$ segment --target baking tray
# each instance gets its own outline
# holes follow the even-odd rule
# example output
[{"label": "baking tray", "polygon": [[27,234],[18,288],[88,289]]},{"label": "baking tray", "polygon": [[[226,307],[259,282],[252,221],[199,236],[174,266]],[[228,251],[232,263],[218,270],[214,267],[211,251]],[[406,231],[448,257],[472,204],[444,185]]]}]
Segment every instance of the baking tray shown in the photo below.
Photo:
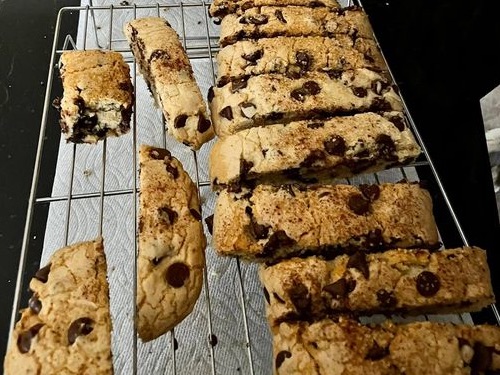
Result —
[{"label": "baking tray", "polygon": [[[192,63],[197,80],[204,94],[216,80],[215,56],[218,50],[218,28],[208,16],[209,3],[203,1],[144,4],[123,2],[119,5],[97,5],[91,1],[86,6],[61,8],[57,19],[38,145],[16,284],[15,298],[12,309],[11,330],[17,319],[19,308],[26,304],[25,287],[32,275],[26,273],[27,260],[37,254],[29,244],[33,236],[32,223],[39,218],[35,213],[39,206],[48,209],[41,264],[45,263],[53,251],[67,244],[103,235],[108,263],[113,327],[112,344],[115,372],[121,374],[267,374],[272,372],[272,351],[271,338],[264,316],[264,300],[255,265],[217,256],[212,248],[208,246],[203,290],[192,314],[171,332],[152,342],[144,344],[136,338],[135,321],[138,179],[137,150],[141,143],[167,147],[182,163],[199,188],[204,218],[212,214],[215,201],[208,179],[208,152],[213,141],[195,153],[164,134],[161,111],[155,108],[143,78],[139,75],[129,47],[121,30],[124,23],[134,18],[150,15],[165,17],[177,31]],[[136,100],[131,132],[127,135],[106,140],[96,145],[81,145],[67,144],[60,138],[53,188],[50,194],[40,191],[38,181],[48,172],[43,167],[43,151],[49,127],[56,127],[54,110],[50,105],[53,98],[62,95],[58,75],[58,59],[64,50],[93,48],[112,49],[121,53],[130,65]],[[403,179],[418,180],[420,171],[427,171],[435,190],[434,201],[446,209],[446,216],[454,225],[453,229],[464,245],[468,243],[425,146],[405,104],[405,114],[423,151],[423,156],[410,166],[338,181],[349,184],[395,182]],[[440,316],[436,315],[410,318],[394,316],[395,321],[431,320],[473,324],[470,314]],[[61,24],[78,20],[79,26],[76,34],[62,35]],[[500,325],[500,317],[496,307],[492,304],[491,313]],[[385,317],[375,316],[363,321],[383,321]],[[206,232],[209,244],[212,237]]]}]

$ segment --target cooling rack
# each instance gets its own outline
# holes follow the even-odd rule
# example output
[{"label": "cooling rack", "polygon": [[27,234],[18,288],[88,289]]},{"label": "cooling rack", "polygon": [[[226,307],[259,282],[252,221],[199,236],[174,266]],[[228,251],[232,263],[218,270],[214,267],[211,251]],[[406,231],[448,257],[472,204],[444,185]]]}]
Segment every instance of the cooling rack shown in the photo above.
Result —
[{"label": "cooling rack", "polygon": [[[94,5],[92,1],[86,6],[62,8],[58,14],[48,75],[45,99],[16,284],[15,298],[12,309],[11,330],[17,320],[19,308],[27,303],[24,291],[32,275],[26,273],[26,261],[33,250],[29,247],[37,206],[49,207],[41,263],[46,262],[52,251],[72,242],[92,239],[100,235],[104,237],[108,266],[113,326],[112,340],[115,372],[121,374],[268,374],[272,368],[271,338],[264,317],[264,301],[255,265],[216,256],[212,248],[208,246],[203,290],[192,314],[168,334],[151,343],[143,343],[137,339],[135,321],[138,179],[137,150],[141,143],[166,147],[180,160],[198,187],[204,218],[213,213],[215,195],[210,190],[207,161],[211,142],[196,153],[178,144],[165,134],[161,112],[153,106],[153,100],[135,64],[129,47],[121,30],[124,23],[134,18],[150,15],[165,17],[177,31],[192,63],[197,80],[204,93],[215,83],[216,69],[214,57],[218,50],[218,28],[208,16],[209,3],[203,1],[148,4]],[[66,144],[61,138],[53,188],[50,195],[40,191],[38,181],[47,172],[43,167],[43,152],[48,128],[59,126],[50,120],[56,111],[49,105],[53,98],[61,95],[58,74],[58,59],[66,49],[111,49],[121,52],[130,66],[136,101],[130,134],[91,145]],[[406,117],[423,151],[422,157],[412,165],[339,181],[351,184],[393,182],[403,179],[418,180],[420,171],[427,170],[437,193],[433,198],[444,206],[458,236],[464,245],[469,245],[426,148],[403,99]],[[473,323],[469,314],[439,316],[422,316],[410,319]],[[79,26],[76,34],[61,35],[61,25],[71,19],[78,19]],[[491,312],[499,325],[500,317],[496,307],[492,304]],[[408,321],[405,317],[395,316],[395,321]],[[384,320],[383,316],[374,316],[371,321]],[[206,232],[209,243],[212,237]]]}]

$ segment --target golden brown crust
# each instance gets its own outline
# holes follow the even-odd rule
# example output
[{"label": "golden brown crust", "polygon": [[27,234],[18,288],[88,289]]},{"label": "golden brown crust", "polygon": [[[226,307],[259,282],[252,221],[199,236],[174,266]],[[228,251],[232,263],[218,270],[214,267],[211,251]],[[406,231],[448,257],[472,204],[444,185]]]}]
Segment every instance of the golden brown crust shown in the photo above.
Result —
[{"label": "golden brown crust", "polygon": [[167,122],[168,132],[181,142],[196,150],[214,137],[214,131],[208,116],[205,103],[194,77],[190,62],[175,30],[171,28],[165,19],[157,17],[148,17],[133,20],[124,26],[124,32],[129,42],[141,72],[148,83],[158,105],[162,110]]},{"label": "golden brown crust", "polygon": [[63,97],[60,102],[61,128],[66,140],[77,143],[94,143],[108,136],[118,136],[129,132],[133,103],[133,88],[130,78],[129,67],[124,61],[121,54],[113,51],[87,50],[89,51],[65,51],[61,57],[61,65],[60,69],[64,92]]},{"label": "golden brown crust", "polygon": [[241,40],[268,38],[279,36],[333,36],[339,34],[348,35],[354,39],[359,37],[373,39],[373,32],[366,14],[359,7],[352,7],[333,10],[326,7],[318,7],[314,8],[298,6],[263,6],[248,9],[240,14],[229,14],[222,19],[220,33],[220,45],[223,47]]},{"label": "golden brown crust", "polygon": [[[376,313],[401,313],[415,315],[426,313],[442,314],[477,311],[494,302],[494,298],[485,251],[478,248],[460,248],[433,252],[425,250],[391,250],[381,253],[364,255],[357,253],[350,256],[344,255],[331,260],[325,260],[319,257],[293,258],[271,266],[261,266],[260,278],[265,288],[268,301],[267,314],[270,324],[275,325],[282,321],[323,318],[330,314],[351,312],[361,315]],[[308,303],[298,303],[299,299]]]},{"label": "golden brown crust", "polygon": [[344,375],[360,375],[364,374],[383,375],[420,375],[424,374],[457,375],[482,374],[489,370],[500,370],[500,328],[486,325],[472,326],[425,322],[421,322],[398,325],[388,322],[378,326],[364,326],[352,320],[340,318],[338,322],[323,320],[311,324],[307,323],[292,324],[283,323],[273,330],[274,370],[275,375],[325,375],[329,374]]},{"label": "golden brown crust", "polygon": [[22,310],[22,314],[14,329],[4,364],[5,375],[30,374],[113,374],[111,351],[111,322],[109,308],[108,286],[106,278],[106,263],[102,240],[100,238],[92,242],[82,242],[60,249],[53,254],[48,265],[38,271],[30,283],[30,289],[34,292],[28,308]]},{"label": "golden brown crust", "polygon": [[149,341],[169,331],[191,312],[201,291],[205,258],[204,253],[206,242],[201,221],[201,208],[196,187],[178,160],[171,156],[167,150],[144,145],[140,146],[140,183],[141,193],[139,207],[139,247],[137,297],[138,319],[138,333],[142,340]]},{"label": "golden brown crust", "polygon": [[324,254],[330,257],[343,252],[351,252],[355,250],[374,252],[390,248],[406,248],[417,247],[434,248],[438,246],[438,236],[432,210],[432,203],[429,193],[417,184],[398,183],[394,184],[371,185],[360,188],[349,185],[322,185],[305,188],[289,185],[278,187],[259,185],[251,191],[244,190],[239,193],[224,191],[220,192],[215,209],[213,233],[214,245],[220,255],[240,256],[248,259],[264,261],[288,257],[298,254]]},{"label": "golden brown crust", "polygon": [[327,120],[313,120],[271,125],[244,130],[218,140],[212,148],[210,155],[210,178],[213,188],[219,190],[224,187],[256,182],[260,183],[281,184],[312,180],[327,181],[337,178],[349,177],[355,174],[373,172],[398,165],[410,164],[421,152],[409,128],[405,126],[401,112],[386,113],[384,117],[375,113],[365,113],[352,116],[337,117]]}]

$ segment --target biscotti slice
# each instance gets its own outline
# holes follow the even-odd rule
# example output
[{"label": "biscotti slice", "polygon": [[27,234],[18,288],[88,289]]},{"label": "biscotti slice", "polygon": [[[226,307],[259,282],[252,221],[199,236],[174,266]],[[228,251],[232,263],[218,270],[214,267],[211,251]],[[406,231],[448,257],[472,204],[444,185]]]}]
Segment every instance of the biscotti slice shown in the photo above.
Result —
[{"label": "biscotti slice", "polygon": [[382,375],[421,375],[425,374],[446,375],[492,374],[500,371],[500,328],[496,326],[482,325],[474,326],[427,322],[419,322],[397,325],[390,322],[375,326],[365,326],[352,320],[341,318],[337,321],[323,320],[312,323],[301,323],[295,324],[283,323],[273,330],[274,374],[299,375],[350,375],[359,374]]},{"label": "biscotti slice", "polygon": [[229,83],[220,88],[213,88],[213,92],[209,94],[211,114],[216,133],[220,138],[251,127],[270,124],[340,115],[350,115],[362,112],[402,111],[403,107],[398,95],[388,79],[379,73],[365,68],[347,71],[335,71],[332,75],[322,72],[309,72],[296,79],[290,78],[280,74],[269,74],[256,76]]},{"label": "biscotti slice", "polygon": [[78,243],[61,249],[55,252],[46,266],[37,271],[29,286],[34,293],[29,302],[29,308],[22,310],[21,318],[15,326],[4,362],[4,373],[8,375],[29,374],[113,374],[111,347],[111,325],[105,255],[101,238],[94,241]]},{"label": "biscotti slice", "polygon": [[401,313],[415,315],[430,313],[442,314],[478,311],[494,302],[494,298],[485,251],[478,248],[461,248],[438,251],[397,249],[375,254],[366,254],[362,252],[337,257],[332,260],[326,260],[320,257],[294,258],[269,266],[261,266],[260,278],[264,286],[267,304],[267,317],[272,326],[284,321],[320,319],[332,314],[353,312],[357,315],[368,315],[376,313]]},{"label": "biscotti slice", "polygon": [[89,50],[87,51],[67,51],[62,54],[60,61],[60,73],[64,92],[61,100],[57,99],[53,103],[60,111],[60,124],[63,135],[68,142],[81,143],[95,143],[109,136],[119,136],[129,131],[133,104],[133,88],[130,78],[129,67],[124,61],[120,53],[109,51]]},{"label": "biscotti slice", "polygon": [[217,55],[218,74],[219,78],[218,83],[219,88],[231,81],[235,81],[248,76],[272,73],[286,74],[289,78],[297,78],[309,71],[319,71],[335,73],[339,71],[361,68],[367,68],[381,72],[388,70],[376,44],[373,40],[364,38],[357,38],[354,42],[350,37],[343,35],[334,38],[322,37],[287,37],[265,38],[253,41],[241,41],[221,49]]},{"label": "biscotti slice", "polygon": [[239,15],[246,10],[253,7],[268,6],[293,6],[316,7],[326,7],[336,9],[341,7],[336,0],[324,0],[320,1],[316,0],[234,0],[230,1],[226,0],[214,0],[209,9],[210,16],[215,17],[223,17],[229,14],[237,14]]},{"label": "biscotti slice", "polygon": [[406,127],[401,113],[386,113],[387,118],[375,113],[366,113],[343,117],[336,117],[323,121],[304,121],[271,125],[244,130],[218,140],[212,148],[209,163],[212,186],[216,191],[231,186],[233,191],[236,187],[252,184],[254,180],[259,183],[279,184],[318,181],[324,182],[337,178],[349,177],[355,174],[373,172],[398,165],[408,164],[415,160],[420,153],[420,149],[408,127]]},{"label": "biscotti slice", "polygon": [[201,291],[205,258],[204,253],[206,242],[201,221],[201,208],[196,187],[178,160],[171,156],[168,150],[141,145],[140,150],[140,178],[139,229],[138,270],[137,292],[138,333],[143,341],[150,341],[170,330],[179,323],[192,311]]},{"label": "biscotti slice", "polygon": [[190,62],[175,30],[171,28],[166,19],[154,17],[148,17],[133,20],[125,25],[124,31],[140,69],[152,92],[157,104],[162,110],[167,123],[168,132],[176,139],[196,150],[214,137],[213,128],[207,114],[206,105],[194,77]]},{"label": "biscotti slice", "polygon": [[262,6],[244,10],[241,14],[229,14],[222,19],[220,31],[220,45],[223,47],[241,40],[265,38],[271,38],[279,36],[326,36],[331,37],[338,34],[344,34],[349,36],[353,39],[360,38],[366,38],[373,39],[373,32],[367,16],[360,7],[352,7],[337,9],[332,9],[324,7],[282,6]]},{"label": "biscotti slice", "polygon": [[214,246],[220,255],[240,256],[247,259],[265,261],[271,261],[295,255],[322,255],[330,258],[343,253],[352,253],[357,250],[368,252],[375,252],[391,248],[439,248],[436,226],[432,212],[432,203],[429,193],[417,184],[403,183],[391,184],[354,186],[350,185],[317,185],[308,187],[288,185],[278,187],[267,185],[258,185],[252,190],[244,189],[238,192],[221,191],[216,203],[213,225],[213,234]]}]

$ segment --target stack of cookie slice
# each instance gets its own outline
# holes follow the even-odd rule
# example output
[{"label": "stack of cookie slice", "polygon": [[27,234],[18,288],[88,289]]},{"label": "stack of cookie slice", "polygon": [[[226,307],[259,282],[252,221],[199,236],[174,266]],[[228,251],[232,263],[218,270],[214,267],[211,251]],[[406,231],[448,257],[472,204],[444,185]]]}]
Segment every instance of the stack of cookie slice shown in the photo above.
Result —
[{"label": "stack of cookie slice", "polygon": [[217,253],[262,263],[260,274],[267,303],[267,315],[273,336],[275,374],[466,374],[500,370],[500,329],[488,326],[473,327],[438,323],[363,325],[356,318],[377,313],[391,314],[454,313],[480,310],[494,301],[485,251],[475,247],[441,250],[430,195],[425,189],[414,183],[351,186],[335,184],[335,179],[409,164],[419,156],[420,149],[404,119],[402,103],[375,42],[366,14],[358,7],[340,8],[335,1],[272,0],[222,1],[212,3],[210,13],[221,21],[220,51],[217,57],[219,76],[217,84],[208,94],[214,129],[219,137],[210,155],[210,175],[213,189],[219,193],[213,220],[213,240]]}]

